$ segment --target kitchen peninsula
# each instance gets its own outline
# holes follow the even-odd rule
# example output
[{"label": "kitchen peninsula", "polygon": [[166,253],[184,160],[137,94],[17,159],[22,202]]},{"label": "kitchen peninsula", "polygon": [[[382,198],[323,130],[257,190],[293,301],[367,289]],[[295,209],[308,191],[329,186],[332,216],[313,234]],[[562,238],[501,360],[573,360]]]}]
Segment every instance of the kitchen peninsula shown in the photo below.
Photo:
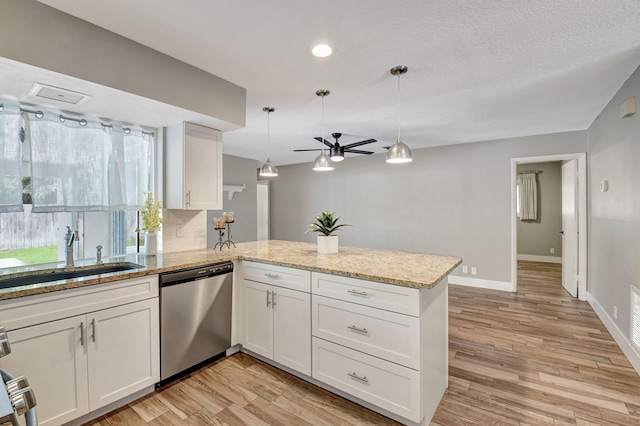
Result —
[{"label": "kitchen peninsula", "polygon": [[[315,244],[272,240],[237,244],[237,248],[218,250],[208,249],[160,254],[150,257],[127,255],[109,261],[139,263],[144,267],[132,270],[0,290],[0,312],[7,312],[15,302],[24,303],[32,298],[56,296],[67,291],[79,291],[126,280],[134,282],[166,272],[230,260],[235,261],[232,340],[236,348],[344,397],[406,424],[428,424],[447,386],[448,376],[447,275],[462,262],[458,257],[347,247],[341,247],[339,254],[317,254]],[[30,271],[13,269],[13,275],[38,273],[35,267],[24,267]],[[0,280],[7,277],[7,271],[1,271]]]}]

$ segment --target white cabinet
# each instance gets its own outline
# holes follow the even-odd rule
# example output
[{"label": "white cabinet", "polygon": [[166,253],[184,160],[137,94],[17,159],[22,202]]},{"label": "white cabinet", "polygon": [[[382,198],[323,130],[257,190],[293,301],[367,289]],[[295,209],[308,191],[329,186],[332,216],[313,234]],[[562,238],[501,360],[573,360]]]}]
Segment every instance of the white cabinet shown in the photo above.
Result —
[{"label": "white cabinet", "polygon": [[38,403],[37,412],[40,425],[47,426],[61,425],[137,392],[153,386],[159,379],[159,314],[157,276],[115,282],[4,301],[0,305],[0,318],[6,319],[12,354],[0,360],[0,367],[9,370],[15,375],[25,375],[34,389]]},{"label": "white cabinet", "polygon": [[[248,262],[243,262],[242,303],[240,307],[243,317],[243,332],[242,344],[243,348],[306,375],[311,375],[311,297],[309,292],[294,290],[287,287],[301,288],[309,288],[310,274],[306,271]],[[264,279],[264,281],[276,281],[282,277],[281,284],[286,287],[256,281],[252,279]]]},{"label": "white cabinet", "polygon": [[165,171],[165,207],[169,209],[198,210],[219,210],[223,208],[222,151],[222,137],[220,131],[190,123],[184,123],[166,128]]}]

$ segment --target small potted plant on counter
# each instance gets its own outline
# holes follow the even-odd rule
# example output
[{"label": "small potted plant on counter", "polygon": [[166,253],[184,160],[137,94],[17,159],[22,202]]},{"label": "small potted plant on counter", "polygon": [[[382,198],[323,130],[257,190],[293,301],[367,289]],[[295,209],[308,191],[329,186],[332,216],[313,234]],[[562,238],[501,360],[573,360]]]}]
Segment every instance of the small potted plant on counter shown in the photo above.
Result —
[{"label": "small potted plant on counter", "polygon": [[157,236],[156,234],[165,218],[160,216],[161,210],[161,202],[154,202],[153,196],[153,192],[147,192],[144,204],[140,210],[142,221],[142,229],[145,233],[144,249],[147,256],[151,256],[157,254]]},{"label": "small potted plant on counter", "polygon": [[315,217],[315,222],[310,223],[305,234],[309,232],[316,232],[322,235],[317,235],[317,252],[323,254],[329,254],[338,253],[339,243],[339,238],[337,235],[333,235],[334,232],[345,226],[352,226],[345,224],[337,224],[340,218],[334,218],[335,213],[323,212],[321,214]]}]

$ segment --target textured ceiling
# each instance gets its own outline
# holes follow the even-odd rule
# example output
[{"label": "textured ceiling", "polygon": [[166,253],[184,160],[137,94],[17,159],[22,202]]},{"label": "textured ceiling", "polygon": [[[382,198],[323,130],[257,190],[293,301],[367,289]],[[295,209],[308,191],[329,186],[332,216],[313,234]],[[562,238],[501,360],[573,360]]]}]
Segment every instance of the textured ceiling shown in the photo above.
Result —
[{"label": "textured ceiling", "polygon": [[[407,65],[410,71],[402,77],[402,139],[413,148],[586,129],[640,63],[640,2],[636,0],[378,0],[363,1],[311,0],[230,1],[214,0],[40,0],[47,4],[215,74],[247,89],[247,128],[224,134],[225,153],[262,160],[266,157],[267,118],[261,107],[271,106],[277,109],[271,116],[271,158],[276,165],[313,161],[316,153],[293,153],[292,149],[315,148],[321,145],[312,138],[321,134],[321,102],[314,91],[328,88],[332,94],[325,99],[326,133],[341,132],[348,135],[340,142],[347,143],[364,138],[376,138],[381,142],[370,145],[377,153],[394,141],[397,132],[396,79],[388,73],[394,65]],[[334,55],[321,59],[311,56],[310,47],[321,40],[334,47]]]}]

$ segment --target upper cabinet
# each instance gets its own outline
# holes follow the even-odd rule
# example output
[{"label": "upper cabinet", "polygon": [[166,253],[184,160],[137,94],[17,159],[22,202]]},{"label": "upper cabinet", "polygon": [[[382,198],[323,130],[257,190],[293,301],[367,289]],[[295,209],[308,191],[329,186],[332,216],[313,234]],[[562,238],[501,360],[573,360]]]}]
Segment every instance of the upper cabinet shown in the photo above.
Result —
[{"label": "upper cabinet", "polygon": [[191,123],[184,123],[166,128],[165,171],[165,207],[169,209],[198,210],[219,210],[223,209],[222,140],[222,135],[220,131]]}]

